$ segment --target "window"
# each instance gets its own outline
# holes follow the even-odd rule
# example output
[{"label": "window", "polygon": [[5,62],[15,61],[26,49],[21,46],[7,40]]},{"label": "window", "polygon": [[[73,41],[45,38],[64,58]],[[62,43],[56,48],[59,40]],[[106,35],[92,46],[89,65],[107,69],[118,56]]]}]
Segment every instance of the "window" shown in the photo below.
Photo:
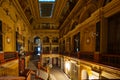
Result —
[{"label": "window", "polygon": [[58,38],[57,37],[53,37],[52,43],[53,42],[54,43],[58,43]]},{"label": "window", "polygon": [[74,52],[76,53],[80,51],[80,32],[75,35],[74,36]]},{"label": "window", "polygon": [[49,37],[45,36],[47,37],[44,37],[43,42],[45,43],[49,43]]},{"label": "window", "polygon": [[50,50],[49,47],[44,47],[43,49],[43,53],[49,53]]},{"label": "window", "polygon": [[48,23],[42,23],[42,29],[50,29],[50,24]]},{"label": "window", "polygon": [[96,32],[98,35],[96,37],[96,51],[100,51],[100,22],[97,22],[96,25]]},{"label": "window", "polygon": [[107,47],[108,45],[108,50],[106,50],[110,53],[115,53],[113,54],[117,53],[115,54],[120,53],[120,14],[119,16],[120,13],[117,14],[112,16],[113,17],[108,18],[108,43]]},{"label": "window", "polygon": [[39,44],[40,42],[40,38],[39,37],[35,37],[34,40],[34,41],[35,44]]},{"label": "window", "polygon": [[42,17],[47,18],[51,18],[53,14],[54,6],[55,0],[39,0],[39,4],[40,16],[40,17],[44,18]]},{"label": "window", "polygon": [[58,47],[53,47],[52,49],[52,53],[58,53]]}]

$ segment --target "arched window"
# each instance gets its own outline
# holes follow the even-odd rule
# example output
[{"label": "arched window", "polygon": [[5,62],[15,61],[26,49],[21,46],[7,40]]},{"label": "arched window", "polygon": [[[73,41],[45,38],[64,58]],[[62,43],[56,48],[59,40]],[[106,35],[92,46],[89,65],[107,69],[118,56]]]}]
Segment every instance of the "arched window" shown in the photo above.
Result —
[{"label": "arched window", "polygon": [[58,43],[58,38],[57,37],[53,37],[52,42],[54,43]]},{"label": "arched window", "polygon": [[34,41],[35,44],[39,44],[40,42],[40,38],[39,37],[35,37],[34,40]]},{"label": "arched window", "polygon": [[42,47],[41,46],[40,36],[39,38],[38,36],[34,38],[34,44],[36,44],[35,48],[34,46],[34,51],[35,55],[40,55]]},{"label": "arched window", "polygon": [[45,43],[49,43],[49,37],[45,36],[47,37],[44,37],[43,42]]},{"label": "arched window", "polygon": [[58,47],[53,47],[52,49],[52,53],[58,53]]}]

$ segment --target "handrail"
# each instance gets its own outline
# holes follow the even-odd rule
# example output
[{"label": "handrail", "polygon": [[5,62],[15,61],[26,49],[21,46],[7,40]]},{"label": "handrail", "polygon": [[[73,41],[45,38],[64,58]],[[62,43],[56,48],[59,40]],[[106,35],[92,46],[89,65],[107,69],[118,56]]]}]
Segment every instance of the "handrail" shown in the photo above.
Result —
[{"label": "handrail", "polygon": [[[113,66],[113,65],[110,65],[110,63],[109,64],[101,63],[106,61],[103,61],[101,62],[101,60],[100,60],[102,56],[100,56],[105,54],[98,54],[98,57],[100,57],[98,58],[98,61],[96,61],[96,58],[94,58],[93,60],[89,60],[84,58],[85,59],[77,58],[78,57],[68,56],[68,55],[58,54],[59,56],[61,55],[61,56],[67,56],[67,57],[71,57],[71,60],[72,58],[75,58],[76,60],[85,61],[89,63],[91,63],[96,65],[100,65],[101,66],[107,67],[115,70],[119,70],[120,71],[119,67],[120,68],[120,64],[117,63],[116,64],[118,64],[119,66]],[[94,55],[96,55],[96,53],[93,53],[91,52],[91,54],[94,54],[93,56],[96,57],[96,56],[94,56]],[[120,59],[120,56],[118,56],[116,55],[116,57],[119,57],[118,59]],[[88,54],[88,52],[86,52],[85,54]],[[107,57],[107,55],[105,53],[106,57]],[[43,54],[43,55],[46,55],[46,54]],[[108,55],[108,56],[111,56],[111,55]],[[114,55],[115,56],[115,55]],[[119,60],[120,61],[120,60]],[[120,63],[120,62],[119,63]]]},{"label": "handrail", "polygon": [[100,54],[100,59],[99,59],[101,64],[109,65],[115,67],[120,68],[120,63],[119,65],[120,61],[120,55],[115,55],[111,54],[113,55],[109,54]]},{"label": "handrail", "polygon": [[94,61],[94,52],[80,52],[78,53],[79,57],[78,55],[79,59],[81,59],[87,60]]},{"label": "handrail", "polygon": [[[120,55],[115,54],[103,53],[87,52],[77,52],[79,53],[74,54],[76,53],[72,53],[71,52],[70,57],[78,58],[76,59],[81,59],[87,61],[98,63],[105,65],[112,66],[110,67],[120,68],[120,63],[119,65],[120,61]],[[62,55],[69,56],[69,54],[60,54]]]}]

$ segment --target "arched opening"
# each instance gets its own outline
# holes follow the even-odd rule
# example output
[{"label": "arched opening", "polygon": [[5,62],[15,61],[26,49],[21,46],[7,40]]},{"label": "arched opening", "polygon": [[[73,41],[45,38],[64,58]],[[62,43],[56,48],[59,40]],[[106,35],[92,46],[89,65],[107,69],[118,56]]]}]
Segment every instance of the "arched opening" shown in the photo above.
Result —
[{"label": "arched opening", "polygon": [[36,55],[40,55],[40,54],[42,50],[40,36],[39,38],[38,36],[34,38],[34,43],[35,45],[34,50],[34,54]]},{"label": "arched opening", "polygon": [[52,42],[53,43],[58,43],[58,37],[53,37]]},{"label": "arched opening", "polygon": [[86,70],[82,70],[81,73],[81,80],[88,80],[89,76],[88,78],[88,74]]},{"label": "arched opening", "polygon": [[49,37],[47,36],[43,38],[43,43],[49,43]]}]

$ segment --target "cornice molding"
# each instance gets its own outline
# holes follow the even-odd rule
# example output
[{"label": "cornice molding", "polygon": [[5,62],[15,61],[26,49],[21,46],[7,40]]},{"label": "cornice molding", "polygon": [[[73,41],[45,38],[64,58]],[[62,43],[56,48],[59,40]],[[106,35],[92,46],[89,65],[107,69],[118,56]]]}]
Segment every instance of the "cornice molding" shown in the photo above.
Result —
[{"label": "cornice molding", "polygon": [[67,2],[67,0],[57,0],[55,7],[55,11],[53,15],[54,20],[57,22],[58,22],[61,15],[62,11],[63,10],[65,5]]},{"label": "cornice molding", "polygon": [[46,33],[50,33],[59,32],[59,30],[32,30],[35,32],[39,32],[44,33],[42,32]]},{"label": "cornice molding", "polygon": [[18,1],[19,0],[12,0],[12,1],[14,5],[17,10],[17,11],[22,18],[25,23],[25,25],[26,23],[31,31],[31,27],[29,22],[26,16],[25,15],[25,14]]},{"label": "cornice molding", "polygon": [[114,0],[108,4],[103,8],[104,12],[104,16],[107,17],[111,16],[115,13],[120,12],[120,0]]},{"label": "cornice molding", "polygon": [[[63,9],[67,1],[68,0],[56,0],[56,2],[54,4],[55,8],[54,6],[54,10],[52,18],[42,18],[40,17],[39,4],[38,0],[34,0],[34,2],[31,0],[30,1],[30,5],[32,5],[32,8],[30,9],[34,9],[32,11],[34,11],[34,17],[35,15],[36,21],[37,19],[36,23],[41,24],[39,23],[44,23],[48,22],[49,23],[53,23],[58,24],[59,23],[59,19],[61,15]],[[32,13],[33,13],[33,12],[32,12]]]},{"label": "cornice molding", "polygon": [[35,11],[33,3],[35,3],[31,0],[28,1],[28,2],[30,5],[30,9],[33,16],[33,17],[37,17],[35,15]]}]

